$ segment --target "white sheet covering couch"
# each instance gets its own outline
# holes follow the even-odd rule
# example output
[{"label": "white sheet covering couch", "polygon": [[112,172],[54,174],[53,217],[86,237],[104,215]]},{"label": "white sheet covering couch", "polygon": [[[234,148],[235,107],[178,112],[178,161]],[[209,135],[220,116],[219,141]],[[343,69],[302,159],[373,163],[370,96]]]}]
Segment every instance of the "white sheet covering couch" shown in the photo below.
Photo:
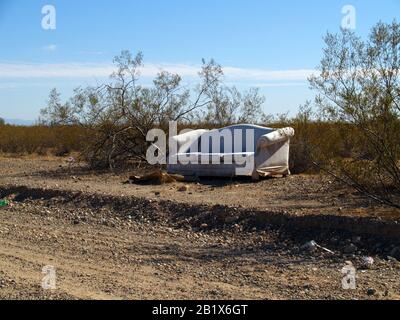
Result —
[{"label": "white sheet covering couch", "polygon": [[168,165],[168,172],[187,176],[212,177],[251,176],[257,180],[260,176],[283,175],[289,175],[289,152],[290,138],[294,136],[293,128],[273,129],[254,125],[242,124],[214,130],[195,130],[169,138],[171,143],[175,144],[175,148],[170,149],[170,155]]}]

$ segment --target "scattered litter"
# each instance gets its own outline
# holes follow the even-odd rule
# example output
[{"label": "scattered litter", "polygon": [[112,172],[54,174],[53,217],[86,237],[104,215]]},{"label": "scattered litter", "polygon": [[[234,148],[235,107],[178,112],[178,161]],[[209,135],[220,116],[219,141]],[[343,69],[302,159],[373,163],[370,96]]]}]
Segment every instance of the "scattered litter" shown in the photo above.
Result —
[{"label": "scattered litter", "polygon": [[375,261],[374,260],[372,257],[368,256],[364,256],[363,258],[362,256],[361,267],[365,269],[369,269],[373,266]]},{"label": "scattered litter", "polygon": [[125,184],[159,184],[157,185],[164,184],[173,183],[179,181],[186,181],[184,176],[172,174],[169,174],[160,170],[158,170],[142,176],[130,176],[128,181],[125,182]]},{"label": "scattered litter", "polygon": [[303,249],[301,250],[312,252],[316,250],[316,249],[320,249],[331,254],[334,254],[334,252],[324,247],[319,245],[313,240],[309,242],[308,242],[300,248]]},{"label": "scattered litter", "polygon": [[301,247],[301,250],[306,251],[312,252],[316,250],[317,248],[317,243],[313,240],[309,242],[308,242]]},{"label": "scattered litter", "polygon": [[9,202],[6,200],[0,200],[0,207],[4,207],[9,205]]}]

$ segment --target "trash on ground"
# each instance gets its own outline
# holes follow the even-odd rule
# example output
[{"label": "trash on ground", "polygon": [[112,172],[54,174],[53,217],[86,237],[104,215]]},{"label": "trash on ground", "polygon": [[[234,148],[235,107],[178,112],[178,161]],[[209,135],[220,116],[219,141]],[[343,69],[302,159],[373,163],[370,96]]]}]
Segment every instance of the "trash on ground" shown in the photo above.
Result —
[{"label": "trash on ground", "polygon": [[311,241],[310,241],[305,244],[301,247],[301,250],[312,252],[316,250],[317,246],[317,243],[313,240]]},{"label": "trash on ground", "polygon": [[303,250],[311,252],[315,251],[316,249],[320,249],[331,254],[334,254],[334,252],[318,244],[313,240],[309,242],[308,242],[300,248]]},{"label": "trash on ground", "polygon": [[362,268],[366,269],[370,269],[374,264],[374,262],[375,262],[373,258],[368,256],[366,256],[362,257],[362,259],[361,264]]},{"label": "trash on ground", "polygon": [[131,184],[165,184],[177,182],[181,182],[186,181],[184,176],[175,174],[169,174],[160,170],[158,170],[142,176],[130,176],[128,181],[124,183]]},{"label": "trash on ground", "polygon": [[5,200],[0,200],[0,207],[3,207],[8,206],[9,202],[8,201],[4,199]]},{"label": "trash on ground", "polygon": [[[289,165],[289,156],[290,140],[295,134],[294,129],[290,127],[275,129],[255,125],[243,124],[238,124],[210,131],[205,129],[194,130],[169,138],[174,142],[177,147],[175,151],[170,154],[170,160],[167,166],[168,173],[187,175],[194,175],[202,177],[223,177],[246,176],[251,177],[255,180],[259,180],[262,177],[281,177],[290,175]],[[210,148],[208,141],[215,138],[219,139],[220,135],[224,135],[227,133],[232,137],[229,142],[231,148],[228,148],[227,141],[216,148],[214,145]],[[236,132],[248,132],[250,129],[254,135],[253,142],[245,144],[241,142],[246,136],[237,136]],[[192,159],[201,160],[190,164],[190,166],[180,160],[183,155],[187,159]],[[246,161],[252,161],[257,165],[253,166],[245,166],[237,159],[246,159]],[[202,159],[207,159],[207,165],[202,165]],[[197,147],[195,152],[193,146]],[[259,160],[254,161],[255,157]],[[207,142],[206,146],[203,142]],[[231,150],[235,150],[234,154]],[[208,162],[212,159],[212,163]]]}]

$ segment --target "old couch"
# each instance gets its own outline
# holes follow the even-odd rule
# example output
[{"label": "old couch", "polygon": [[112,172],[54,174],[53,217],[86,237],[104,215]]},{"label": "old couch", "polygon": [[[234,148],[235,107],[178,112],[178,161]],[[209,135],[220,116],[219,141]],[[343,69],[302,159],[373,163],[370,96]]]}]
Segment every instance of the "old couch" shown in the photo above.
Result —
[{"label": "old couch", "polygon": [[168,166],[168,172],[188,176],[228,177],[239,176],[251,176],[256,180],[259,176],[282,175],[289,175],[289,152],[290,138],[294,136],[293,128],[273,129],[254,125],[242,124],[214,130],[194,130],[170,138],[170,143],[175,144],[175,148],[170,148],[170,154]]}]

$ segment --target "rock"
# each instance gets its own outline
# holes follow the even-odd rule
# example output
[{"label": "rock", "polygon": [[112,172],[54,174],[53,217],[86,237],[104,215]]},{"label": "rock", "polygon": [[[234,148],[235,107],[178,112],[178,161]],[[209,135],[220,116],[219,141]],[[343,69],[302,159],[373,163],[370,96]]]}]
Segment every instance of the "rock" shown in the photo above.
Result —
[{"label": "rock", "polygon": [[189,186],[187,185],[183,185],[185,186],[181,186],[178,190],[180,192],[185,192],[189,190]]},{"label": "rock", "polygon": [[235,224],[234,223],[233,228],[239,231],[241,231],[242,230],[242,226],[238,224]]},{"label": "rock", "polygon": [[386,297],[390,296],[390,290],[387,289],[385,290],[383,295]]},{"label": "rock", "polygon": [[372,288],[368,288],[367,291],[367,295],[371,296],[375,295],[377,291],[375,290],[377,289]]},{"label": "rock", "polygon": [[208,224],[204,223],[200,225],[200,228],[204,229],[208,228]]},{"label": "rock", "polygon": [[350,243],[349,245],[345,246],[344,251],[345,254],[352,254],[356,252],[357,251],[357,247],[354,244]]}]

